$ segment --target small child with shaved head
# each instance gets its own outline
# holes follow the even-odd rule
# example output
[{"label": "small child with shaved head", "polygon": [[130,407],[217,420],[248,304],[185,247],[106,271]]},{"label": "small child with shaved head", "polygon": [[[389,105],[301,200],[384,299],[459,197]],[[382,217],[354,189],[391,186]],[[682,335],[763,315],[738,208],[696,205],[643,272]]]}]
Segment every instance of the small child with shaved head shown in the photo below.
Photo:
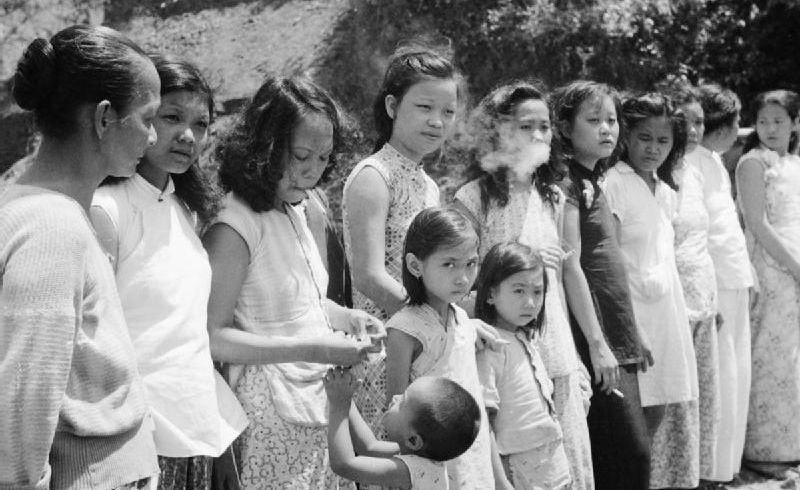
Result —
[{"label": "small child with shaved head", "polygon": [[395,395],[383,419],[389,441],[378,441],[352,402],[353,394],[360,384],[347,369],[336,368],[328,371],[324,381],[329,403],[328,443],[331,469],[339,475],[362,484],[375,484],[404,489],[428,490],[448,488],[447,470],[443,462],[459,456],[473,444],[481,425],[481,412],[474,398],[458,384],[448,379],[439,377],[420,377],[410,384],[402,395]]}]

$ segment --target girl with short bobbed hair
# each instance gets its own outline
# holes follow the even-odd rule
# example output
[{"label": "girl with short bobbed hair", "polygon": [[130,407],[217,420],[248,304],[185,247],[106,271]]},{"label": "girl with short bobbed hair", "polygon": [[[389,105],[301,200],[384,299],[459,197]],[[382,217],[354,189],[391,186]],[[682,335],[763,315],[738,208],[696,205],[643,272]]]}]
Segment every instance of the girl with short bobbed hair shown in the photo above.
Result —
[{"label": "girl with short bobbed hair", "polygon": [[95,188],[108,176],[131,177],[140,158],[156,138],[152,122],[159,104],[160,83],[154,65],[138,46],[113,29],[79,24],[59,31],[50,39],[36,39],[28,46],[18,64],[11,91],[20,107],[33,112],[43,139],[29,169],[0,196],[0,376],[5,389],[0,392],[0,479],[5,487],[67,489],[100,488],[155,488],[158,466],[145,394],[137,371],[136,360],[110,266],[87,217]]}]

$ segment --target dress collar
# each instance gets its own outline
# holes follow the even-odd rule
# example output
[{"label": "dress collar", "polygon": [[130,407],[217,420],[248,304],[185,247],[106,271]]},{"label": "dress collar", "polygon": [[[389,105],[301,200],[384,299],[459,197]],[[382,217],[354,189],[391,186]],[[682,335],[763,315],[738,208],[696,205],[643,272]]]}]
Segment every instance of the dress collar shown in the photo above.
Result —
[{"label": "dress collar", "polygon": [[164,202],[169,196],[175,192],[174,182],[169,175],[166,187],[162,190],[154,186],[138,173],[137,173],[132,177],[133,185],[158,202]]},{"label": "dress collar", "polygon": [[380,151],[385,154],[387,158],[400,164],[404,168],[408,170],[415,171],[422,168],[422,163],[414,161],[405,156],[390,144],[386,142]]}]

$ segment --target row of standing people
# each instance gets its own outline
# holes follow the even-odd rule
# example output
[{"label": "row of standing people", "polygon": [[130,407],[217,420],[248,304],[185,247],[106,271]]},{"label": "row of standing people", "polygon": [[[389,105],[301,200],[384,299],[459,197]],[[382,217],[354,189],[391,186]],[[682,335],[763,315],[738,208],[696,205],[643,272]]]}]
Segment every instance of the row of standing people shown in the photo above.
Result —
[{"label": "row of standing people", "polygon": [[[789,414],[799,398],[783,394],[796,390],[795,312],[798,304],[797,257],[792,245],[797,232],[797,203],[789,189],[797,185],[796,128],[798,111],[796,94],[784,91],[765,92],[755,101],[755,127],[738,167],[740,174],[756,173],[740,180],[742,207],[758,277],[771,277],[759,298],[728,175],[720,157],[737,139],[740,104],[736,95],[715,85],[629,98],[623,105],[613,89],[590,82],[577,82],[556,90],[547,103],[535,84],[505,84],[484,99],[473,116],[477,178],[456,192],[456,204],[480,229],[482,255],[495,243],[513,239],[528,243],[554,262],[565,254],[559,287],[548,291],[547,326],[538,344],[555,387],[554,398],[575,488],[692,488],[701,483],[712,486],[731,480],[739,470],[743,453],[751,469],[784,477],[797,460],[797,427]],[[389,320],[385,382],[381,366],[366,369],[366,388],[357,402],[366,414],[379,414],[383,393],[398,394],[396,376],[408,377],[408,347],[424,343],[421,333],[398,334],[393,315],[404,303],[404,232],[413,216],[438,201],[437,188],[421,167],[422,157],[440,149],[431,139],[447,132],[458,97],[457,76],[439,67],[440,59],[420,57],[411,63],[390,65],[386,78],[406,81],[405,87],[386,82],[375,106],[376,126],[387,128],[375,154],[357,165],[344,187],[344,232],[353,268],[356,306]],[[572,337],[595,385],[587,429],[580,410],[580,364],[573,362]],[[523,133],[553,148],[553,158],[535,160],[542,152],[524,142]],[[755,383],[751,393],[750,304],[756,298],[753,339]],[[411,112],[405,119],[397,106],[398,93]],[[573,334],[560,317],[566,302]],[[415,353],[411,358],[411,379],[419,375]],[[770,275],[782,271],[780,289]],[[765,256],[777,261],[764,269]],[[786,355],[771,355],[777,347]]]},{"label": "row of standing people", "polygon": [[[67,212],[53,220],[79,229],[82,242],[73,245],[98,253],[71,207],[88,211],[95,185],[108,176],[133,177],[101,188],[91,213],[99,239],[112,256],[122,306],[139,367],[125,366],[135,413],[127,423],[137,427],[145,420],[142,390],[153,414],[156,453],[181,460],[160,459],[162,486],[174,475],[207,480],[209,459],[186,456],[217,455],[244,426],[244,417],[211,368],[210,358],[241,366],[230,380],[250,422],[240,443],[239,472],[243,486],[268,487],[286,484],[333,489],[338,483],[328,468],[323,364],[354,365],[374,348],[372,341],[331,333],[332,329],[380,335],[379,321],[326,300],[327,272],[312,229],[315,201],[303,199],[332,165],[342,129],[337,105],[310,83],[270,80],[260,89],[233,131],[219,145],[220,180],[229,193],[204,237],[207,256],[194,233],[191,211],[208,219],[221,199],[194,165],[211,116],[210,92],[190,85],[169,85],[169,63],[159,63],[160,92],[152,76],[130,82],[132,72],[148,72],[147,60],[126,44],[128,84],[111,104],[97,103],[112,98],[82,80],[66,80],[85,91],[68,109],[58,94],[26,99],[23,82],[14,93],[21,106],[35,110],[45,138],[34,168],[4,196],[4,205],[43,205],[43,209],[18,209],[19,217]],[[553,411],[561,429],[572,488],[616,488],[682,486],[671,477],[693,478],[679,463],[663,469],[664,455],[676,453],[676,434],[692,435],[692,428],[680,426],[698,415],[688,321],[694,322],[695,343],[715,351],[706,311],[692,319],[683,308],[686,330],[673,349],[649,336],[665,332],[646,324],[625,267],[642,273],[642,294],[668,296],[672,316],[657,316],[680,335],[681,286],[646,269],[669,264],[666,213],[645,224],[659,223],[657,255],[640,258],[626,255],[626,225],[633,251],[642,237],[637,213],[652,212],[671,199],[676,211],[685,200],[669,196],[662,179],[641,178],[654,189],[637,195],[637,157],[631,155],[608,176],[605,193],[597,182],[614,158],[618,140],[657,132],[652,119],[670,118],[668,105],[640,99],[631,103],[662,107],[663,111],[627,119],[612,90],[599,84],[577,83],[556,91],[549,111],[543,93],[530,84],[503,86],[481,103],[487,133],[526,135],[548,146],[552,113],[553,150],[565,167],[544,164],[541,158],[525,164],[515,153],[530,146],[520,139],[516,148],[492,147],[477,159],[502,165],[475,169],[480,178],[458,192],[459,206],[481,232],[480,256],[485,255],[492,241],[522,240],[541,252],[548,266],[545,326],[537,343],[553,385]],[[356,304],[384,319],[405,305],[402,272],[423,278],[426,258],[404,265],[403,242],[412,217],[439,202],[437,188],[420,166],[422,157],[439,149],[453,126],[459,98],[457,74],[445,59],[424,51],[400,53],[391,63],[375,110],[381,150],[355,168],[345,187],[345,238],[356,288]],[[440,328],[449,325],[470,325],[445,296],[444,308],[406,308],[389,325],[386,384],[379,377],[382,356],[367,363],[365,386],[355,395],[372,426],[388,395],[401,394],[415,378],[433,373],[453,377],[458,365],[435,366],[449,335],[468,335],[469,328]],[[677,394],[644,399],[649,385],[637,372],[682,355]],[[100,426],[88,431],[65,423],[82,424],[86,403],[49,412],[57,438],[119,434],[119,427]],[[703,406],[704,372],[726,378],[741,408],[744,356],[725,352],[719,342],[720,367],[700,368],[700,402]],[[121,326],[116,296],[98,262],[88,272],[102,275],[101,291],[86,291],[81,310],[103,308],[104,325]],[[26,291],[3,287],[4,324],[30,324],[30,310],[16,304],[41,285],[28,283]],[[716,441],[709,451],[723,453],[701,477],[722,482],[737,470],[736,444]],[[735,323],[747,309],[745,284],[733,312],[720,331],[730,345],[746,346],[746,323]],[[25,469],[38,476],[46,475],[46,435],[34,464],[11,460],[11,482]],[[169,371],[170,358],[182,350],[197,363],[197,379],[186,383],[185,372]],[[84,475],[82,465],[57,452],[49,456],[55,475]],[[587,425],[583,404],[587,392],[574,344],[596,383]],[[113,475],[117,484],[140,480],[154,472],[143,456],[141,465]],[[762,142],[781,155],[761,172],[797,174],[765,135]],[[3,359],[26,355],[26,370],[52,347],[44,337],[41,352],[9,350]],[[96,366],[83,367],[85,350],[59,372],[108,372]],[[136,166],[147,142],[147,126],[152,118],[160,140]],[[452,488],[484,488],[479,474],[459,481],[454,470]],[[47,56],[57,56],[70,31],[43,48]],[[23,261],[4,256],[4,264],[47,267],[52,263]],[[680,148],[680,123],[668,122],[674,148]],[[63,123],[81,121],[81,146]],[[791,182],[779,177],[780,198],[791,199]],[[791,461],[783,455],[756,453],[755,461]],[[19,221],[8,213],[5,233],[19,233]],[[617,113],[630,125],[627,137],[618,135]],[[743,430],[742,409],[735,429],[716,432],[737,437]],[[197,305],[210,297],[207,318],[200,320]],[[58,193],[41,193],[40,188],[55,190],[78,201],[66,206]],[[777,216],[796,220],[779,199]],[[790,418],[767,414],[769,423],[791,424]],[[796,119],[796,107],[779,102],[790,120]],[[481,401],[474,379],[460,380]],[[148,96],[125,101],[125,88]],[[701,419],[700,443],[712,440]],[[20,399],[12,396],[6,402],[21,414]],[[87,145],[93,126],[101,145]],[[82,486],[67,477],[53,486]],[[9,424],[6,441],[21,441]],[[422,289],[436,298],[435,284],[425,283]],[[744,191],[745,219],[753,198]],[[78,335],[95,324],[79,321]],[[764,390],[762,398],[774,403],[774,391]],[[42,311],[51,311],[53,303],[41,298]],[[137,385],[136,368],[143,374],[144,390]],[[753,233],[769,233],[754,220]],[[557,169],[567,174],[556,188]],[[12,267],[4,283],[15,285]],[[20,384],[25,369],[10,377]],[[39,75],[22,72],[29,84]],[[760,402],[759,414],[773,406]],[[207,320],[210,339],[202,334]]]}]

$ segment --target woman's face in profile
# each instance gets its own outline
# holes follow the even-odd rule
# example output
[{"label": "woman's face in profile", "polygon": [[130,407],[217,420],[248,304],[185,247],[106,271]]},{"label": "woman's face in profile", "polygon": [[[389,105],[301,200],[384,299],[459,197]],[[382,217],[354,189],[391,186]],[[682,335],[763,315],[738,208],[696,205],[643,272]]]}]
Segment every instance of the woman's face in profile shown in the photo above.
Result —
[{"label": "woman's face in profile", "polygon": [[293,132],[289,149],[284,157],[286,159],[284,175],[278,184],[277,195],[278,205],[284,202],[295,203],[305,199],[307,191],[315,187],[329,163],[333,149],[333,126],[330,120],[326,115],[318,113],[312,113],[303,117]]}]

